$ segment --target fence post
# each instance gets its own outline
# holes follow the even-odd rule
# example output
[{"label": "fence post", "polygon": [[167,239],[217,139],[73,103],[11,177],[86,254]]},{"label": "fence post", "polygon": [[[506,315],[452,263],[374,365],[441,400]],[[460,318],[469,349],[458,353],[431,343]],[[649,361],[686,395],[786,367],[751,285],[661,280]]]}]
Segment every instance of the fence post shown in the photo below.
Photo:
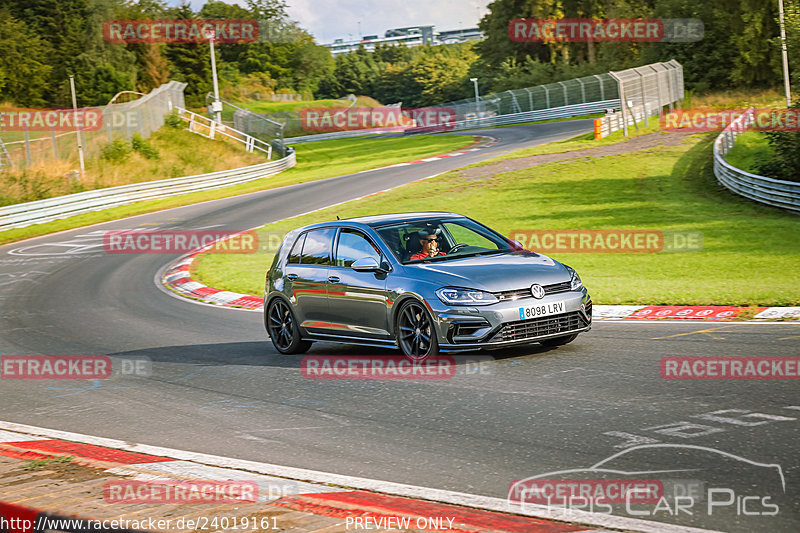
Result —
[{"label": "fence post", "polygon": [[562,82],[555,82],[563,88],[564,96],[564,106],[569,105],[568,101],[568,97],[566,85]]},{"label": "fence post", "polygon": [[586,99],[585,88],[583,83],[580,78],[576,78],[576,81],[580,84],[582,101],[581,103],[586,103]]},{"label": "fence post", "polygon": [[55,128],[51,128],[51,138],[53,147],[54,159],[58,160],[59,158]]},{"label": "fence post", "polygon": [[27,166],[32,166],[32,159],[30,147],[30,143],[29,132],[26,127],[24,130],[24,135],[26,158]]},{"label": "fence post", "polygon": [[600,99],[601,101],[605,100],[604,93],[604,82],[602,78],[598,75],[594,75],[594,77],[598,79],[600,91]]},{"label": "fence post", "polygon": [[549,91],[547,87],[547,85],[544,85],[542,86],[545,92],[546,102],[546,108],[544,109],[548,109],[550,108],[550,104]]},{"label": "fence post", "polygon": [[617,82],[618,86],[618,93],[620,98],[621,106],[621,117],[623,133],[624,136],[628,136],[627,122],[625,114],[627,106],[626,105],[624,88],[622,80],[613,72],[609,72],[610,76]]},{"label": "fence post", "polygon": [[649,67],[655,72],[657,93],[658,107],[658,111],[659,119],[663,119],[663,108],[661,86],[659,76],[659,72],[655,70],[652,66]]}]

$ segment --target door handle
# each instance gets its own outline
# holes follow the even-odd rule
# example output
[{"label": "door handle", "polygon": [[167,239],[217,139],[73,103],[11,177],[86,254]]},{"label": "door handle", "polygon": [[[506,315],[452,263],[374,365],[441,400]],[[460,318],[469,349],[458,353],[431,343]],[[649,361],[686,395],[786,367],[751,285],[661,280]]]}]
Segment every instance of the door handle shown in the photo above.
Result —
[{"label": "door handle", "polygon": [[291,273],[287,275],[287,278],[292,281],[296,280],[298,278],[298,274],[294,273]]},{"label": "door handle", "polygon": [[340,278],[336,276],[329,276],[328,279],[329,282],[334,283],[338,283],[340,280]]}]

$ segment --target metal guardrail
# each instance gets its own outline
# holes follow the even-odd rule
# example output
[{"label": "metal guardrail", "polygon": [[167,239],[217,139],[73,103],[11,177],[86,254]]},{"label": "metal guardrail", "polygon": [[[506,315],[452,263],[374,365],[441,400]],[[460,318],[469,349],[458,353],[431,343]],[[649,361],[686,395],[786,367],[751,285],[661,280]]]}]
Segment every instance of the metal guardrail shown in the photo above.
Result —
[{"label": "metal guardrail", "polygon": [[401,131],[407,134],[438,132],[456,130],[462,130],[491,127],[552,119],[565,118],[595,113],[604,112],[608,109],[621,107],[619,99],[614,99],[595,102],[591,102],[525,112],[477,118],[469,118],[455,122],[454,127],[414,128],[370,129],[342,131],[289,138],[284,139],[286,144],[295,144],[307,142],[373,135],[379,135]]},{"label": "metal guardrail", "polygon": [[620,104],[620,99],[613,99],[594,102],[583,103],[525,112],[462,120],[456,122],[456,130],[498,126],[553,119],[566,118],[588,114],[603,112],[610,108],[618,108]]},{"label": "metal guardrail", "polygon": [[23,227],[123,205],[142,200],[169,197],[192,192],[216,189],[271,176],[296,164],[295,151],[290,149],[290,153],[285,157],[275,161],[234,169],[193,176],[174,178],[89,191],[9,206],[0,209],[0,230]]},{"label": "metal guardrail", "polygon": [[333,132],[303,136],[285,138],[284,142],[286,145],[325,140],[364,136],[385,134],[390,133],[402,132],[404,128],[394,128],[389,130],[385,129],[372,129],[352,130]]},{"label": "metal guardrail", "polygon": [[720,184],[735,193],[757,202],[771,206],[789,210],[800,215],[800,182],[795,182],[779,180],[746,172],[735,167],[726,162],[724,157],[735,144],[736,137],[747,130],[754,120],[755,108],[750,108],[730,123],[715,140],[713,149],[714,165],[714,172]]}]

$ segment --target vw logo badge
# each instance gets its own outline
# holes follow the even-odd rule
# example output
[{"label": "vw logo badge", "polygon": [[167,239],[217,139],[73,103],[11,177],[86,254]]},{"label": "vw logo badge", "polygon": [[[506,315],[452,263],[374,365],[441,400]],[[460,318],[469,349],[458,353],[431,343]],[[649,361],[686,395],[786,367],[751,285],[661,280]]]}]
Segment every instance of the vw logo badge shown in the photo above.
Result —
[{"label": "vw logo badge", "polygon": [[543,298],[545,295],[545,291],[543,287],[541,285],[537,284],[533,284],[530,288],[530,290],[531,294],[534,298],[539,299]]}]

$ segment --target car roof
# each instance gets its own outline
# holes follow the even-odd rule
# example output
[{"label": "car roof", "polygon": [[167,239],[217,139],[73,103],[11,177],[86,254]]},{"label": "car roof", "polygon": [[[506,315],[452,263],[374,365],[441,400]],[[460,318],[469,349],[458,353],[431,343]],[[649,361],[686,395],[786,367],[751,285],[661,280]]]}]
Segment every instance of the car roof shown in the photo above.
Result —
[{"label": "car roof", "polygon": [[448,212],[434,211],[432,212],[422,212],[398,213],[356,217],[344,220],[351,222],[363,223],[371,226],[375,226],[395,223],[410,222],[415,222],[432,218],[451,217],[465,218],[464,215]]},{"label": "car roof", "polygon": [[366,216],[335,220],[312,224],[299,228],[304,230],[313,228],[336,227],[344,225],[357,226],[367,226],[371,227],[380,226],[396,223],[415,222],[426,220],[433,218],[466,218],[465,216],[457,213],[435,211],[433,212],[422,212],[400,213],[387,214]]}]

